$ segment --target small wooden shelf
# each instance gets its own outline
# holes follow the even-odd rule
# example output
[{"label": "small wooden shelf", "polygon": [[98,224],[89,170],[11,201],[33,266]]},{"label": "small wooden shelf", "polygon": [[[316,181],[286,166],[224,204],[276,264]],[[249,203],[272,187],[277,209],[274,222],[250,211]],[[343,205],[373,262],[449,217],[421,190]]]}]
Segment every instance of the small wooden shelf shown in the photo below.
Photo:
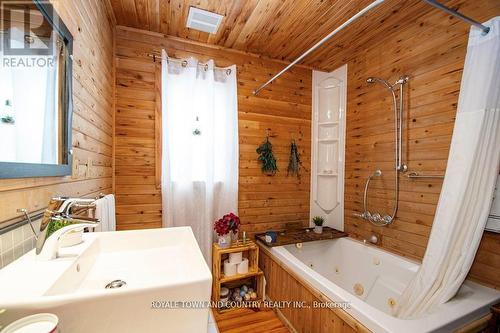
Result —
[{"label": "small wooden shelf", "polygon": [[[257,294],[257,299],[252,301],[262,300],[263,288],[263,271],[259,269],[258,264],[259,246],[253,241],[249,240],[244,243],[240,241],[227,248],[222,248],[216,243],[213,244],[212,272],[213,276],[212,297],[213,301],[220,301],[220,291],[222,287],[234,288],[241,284],[252,284]],[[238,274],[230,276],[225,276],[223,273],[223,261],[227,258],[230,253],[234,253],[236,252],[243,252],[243,257],[247,258],[249,262],[249,268],[247,273],[243,274]],[[224,312],[232,310],[234,308],[226,308],[217,310],[220,312]]]},{"label": "small wooden shelf", "polygon": [[304,228],[292,230],[289,230],[278,232],[277,241],[271,244],[266,243],[265,238],[265,234],[260,234],[254,235],[256,239],[262,242],[262,244],[268,247],[280,246],[284,245],[301,243],[306,242],[322,240],[334,239],[343,237],[347,237],[347,233],[325,226],[324,226],[321,234],[314,233],[314,228]]},{"label": "small wooden shelf", "polygon": [[247,272],[249,273],[243,274],[237,274],[232,276],[226,277],[222,273],[220,278],[220,280],[219,278],[220,283],[232,282],[233,281],[244,279],[255,276],[260,275],[264,274],[263,273],[260,269],[256,270]]}]

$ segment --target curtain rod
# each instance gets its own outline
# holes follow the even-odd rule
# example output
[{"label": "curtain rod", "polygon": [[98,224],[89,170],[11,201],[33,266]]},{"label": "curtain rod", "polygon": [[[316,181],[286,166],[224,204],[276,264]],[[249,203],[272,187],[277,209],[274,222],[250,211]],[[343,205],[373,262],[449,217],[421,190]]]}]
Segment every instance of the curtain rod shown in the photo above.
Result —
[{"label": "curtain rod", "polygon": [[[188,64],[187,60],[183,59],[180,59],[169,57],[166,59],[169,61],[181,62],[182,67],[186,67]],[[161,62],[161,54],[153,52],[154,53],[147,53],[147,56],[152,58],[155,63],[158,59],[159,62]],[[229,68],[225,68],[214,66],[214,69],[220,70],[224,71],[225,69],[227,75],[231,75],[231,69]],[[200,63],[202,62],[198,63],[198,66],[202,67],[206,70],[208,70],[208,64],[206,63]]]},{"label": "curtain rod", "polygon": [[[301,55],[291,63],[278,73],[265,83],[252,92],[256,96],[260,91],[295,65],[302,60],[308,55],[318,48],[339,32],[348,26],[364,14],[385,1],[386,0],[377,0],[372,3],[356,14],[317,43]],[[434,0],[424,0],[425,2],[458,18],[466,22],[479,28],[483,31],[483,35],[486,35],[490,30],[490,28],[456,11],[441,4]]]},{"label": "curtain rod", "polygon": [[425,2],[434,7],[446,12],[447,13],[464,21],[474,26],[475,26],[483,31],[482,34],[485,35],[489,33],[490,29],[490,28],[462,14],[457,11],[445,6],[442,4],[434,0],[424,0]]},{"label": "curtain rod", "polygon": [[376,0],[359,12],[353,16],[313,46],[301,55],[291,63],[278,73],[265,83],[255,90],[253,92],[254,95],[257,95],[259,91],[260,91],[284,73],[322,45],[339,32],[341,31],[362,16],[367,12],[384,2],[386,0]]}]

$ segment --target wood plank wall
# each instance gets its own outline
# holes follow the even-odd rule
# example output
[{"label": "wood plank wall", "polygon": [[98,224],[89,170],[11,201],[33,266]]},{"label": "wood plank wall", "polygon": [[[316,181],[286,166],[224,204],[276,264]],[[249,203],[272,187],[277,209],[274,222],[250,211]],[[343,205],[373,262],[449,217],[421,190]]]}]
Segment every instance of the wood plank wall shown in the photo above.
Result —
[{"label": "wood plank wall", "polygon": [[[161,194],[155,185],[154,163],[158,157],[154,149],[155,103],[158,97],[154,92],[155,64],[146,54],[165,48],[170,56],[177,58],[193,56],[203,61],[212,58],[219,67],[237,64],[239,118],[240,166],[239,191],[239,214],[242,219],[243,230],[255,232],[276,228],[284,228],[285,224],[296,222],[306,225],[309,217],[309,189],[311,93],[311,69],[298,66],[257,97],[252,95],[252,91],[284,66],[284,62],[271,60],[246,53],[189,42],[159,34],[118,26],[116,56],[117,67],[116,120],[116,171],[117,223],[119,229],[161,227]],[[270,129],[280,171],[276,177],[263,176],[260,170],[255,150],[265,137],[266,129]],[[286,176],[290,140],[296,138],[305,168],[301,180]]]},{"label": "wood plank wall", "polygon": [[[468,38],[468,25],[436,10],[401,25],[397,32],[388,36],[380,36],[380,43],[357,54],[348,62],[348,99],[345,196],[345,229],[351,236],[361,239],[368,238],[372,232],[379,235],[384,249],[419,260],[424,256],[443,180],[422,179],[413,181],[401,176],[400,205],[396,221],[387,228],[376,227],[351,215],[356,211],[361,212],[364,186],[367,177],[376,169],[380,168],[384,176],[370,184],[369,211],[391,212],[393,205],[394,154],[393,115],[389,92],[380,85],[367,85],[366,77],[377,76],[394,82],[401,73],[411,75],[407,96],[408,100],[405,118],[404,159],[410,170],[425,174],[443,174],[446,166],[454,123]],[[485,232],[469,277],[500,289],[500,235]],[[486,20],[500,13],[500,2],[493,0],[485,0],[480,2],[460,1],[459,9],[477,20]]]},{"label": "wood plank wall", "polygon": [[74,107],[73,122],[73,142],[74,162],[73,175],[66,177],[49,177],[0,180],[0,223],[18,217],[17,208],[26,208],[30,211],[37,211],[46,207],[50,198],[56,195],[93,196],[101,192],[112,193],[113,162],[114,90],[114,15],[108,1],[92,0],[84,1],[53,1],[54,7],[74,37],[73,96]]}]

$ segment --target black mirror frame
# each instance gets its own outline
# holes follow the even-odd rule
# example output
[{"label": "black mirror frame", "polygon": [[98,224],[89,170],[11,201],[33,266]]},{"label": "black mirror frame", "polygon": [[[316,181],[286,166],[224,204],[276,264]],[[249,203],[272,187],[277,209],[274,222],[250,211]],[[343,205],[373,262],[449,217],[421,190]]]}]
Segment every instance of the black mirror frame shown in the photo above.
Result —
[{"label": "black mirror frame", "polygon": [[67,176],[72,174],[72,137],[73,91],[72,87],[73,73],[72,55],[73,53],[73,36],[55,11],[53,7],[45,1],[37,0],[32,0],[39,10],[63,39],[68,51],[68,59],[66,59],[65,84],[64,99],[67,109],[64,113],[63,123],[65,124],[62,135],[62,160],[63,164],[45,164],[27,163],[5,162],[0,162],[0,179],[26,178],[37,177]]}]

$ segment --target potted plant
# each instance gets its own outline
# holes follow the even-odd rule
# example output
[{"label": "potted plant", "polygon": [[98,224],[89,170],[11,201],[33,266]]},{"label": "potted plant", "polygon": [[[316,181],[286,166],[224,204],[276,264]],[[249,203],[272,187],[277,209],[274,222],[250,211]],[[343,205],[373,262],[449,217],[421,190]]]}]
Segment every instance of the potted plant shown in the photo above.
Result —
[{"label": "potted plant", "polygon": [[314,216],[312,220],[315,225],[314,230],[315,233],[320,234],[321,234],[323,230],[324,218],[320,216]]},{"label": "potted plant", "polygon": [[233,235],[237,235],[239,228],[240,224],[240,220],[238,216],[232,213],[230,213],[225,215],[220,219],[216,221],[214,225],[214,229],[218,236],[218,243],[221,248],[226,248],[231,245],[232,237]]}]

